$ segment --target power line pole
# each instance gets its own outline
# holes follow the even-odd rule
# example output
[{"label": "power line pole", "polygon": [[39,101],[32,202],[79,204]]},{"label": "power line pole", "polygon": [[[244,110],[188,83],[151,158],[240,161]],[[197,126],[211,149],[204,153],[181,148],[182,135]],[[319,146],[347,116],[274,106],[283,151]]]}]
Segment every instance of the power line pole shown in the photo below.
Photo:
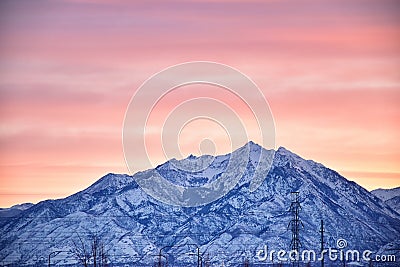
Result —
[{"label": "power line pole", "polygon": [[321,257],[322,255],[321,262],[321,267],[324,267],[324,227],[323,220],[321,220],[321,226],[320,230],[321,236],[320,243],[321,241]]},{"label": "power line pole", "polygon": [[197,267],[200,267],[201,266],[200,255],[200,250],[198,246],[197,249]]},{"label": "power line pole", "polygon": [[299,212],[301,208],[299,200],[299,192],[293,191],[295,192],[291,192],[291,196],[292,200],[290,208],[290,211],[292,215],[292,218],[287,228],[291,227],[292,236],[291,241],[291,251],[295,252],[296,254],[296,259],[292,260],[292,266],[300,267],[298,256],[299,258],[299,251],[301,244],[299,236],[299,232],[300,226],[302,223],[299,217]]}]

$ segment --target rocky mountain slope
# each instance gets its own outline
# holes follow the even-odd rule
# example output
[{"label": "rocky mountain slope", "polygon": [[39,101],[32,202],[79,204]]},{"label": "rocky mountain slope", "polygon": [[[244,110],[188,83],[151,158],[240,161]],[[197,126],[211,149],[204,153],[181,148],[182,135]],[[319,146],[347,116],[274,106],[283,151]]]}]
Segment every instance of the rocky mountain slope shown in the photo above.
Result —
[{"label": "rocky mountain slope", "polygon": [[[299,191],[301,209],[299,215],[303,225],[300,230],[300,239],[303,249],[314,249],[319,252],[320,242],[320,221],[324,220],[326,247],[336,247],[336,239],[346,239],[348,249],[370,250],[391,253],[388,249],[393,247],[400,236],[400,215],[383,201],[354,182],[348,180],[335,171],[311,160],[306,160],[282,147],[275,151],[268,150],[249,142],[250,155],[243,158],[246,168],[238,183],[226,195],[211,203],[197,207],[182,207],[166,205],[146,194],[135,181],[136,177],[145,178],[157,172],[176,184],[189,184],[201,185],[217,179],[225,170],[231,154],[214,157],[209,167],[195,172],[181,170],[176,163],[200,162],[212,156],[192,157],[179,161],[173,159],[153,169],[130,176],[122,174],[108,174],[86,189],[63,199],[43,201],[25,210],[1,226],[0,233],[0,264],[13,263],[17,265],[44,263],[50,253],[54,251],[52,261],[58,265],[75,263],[76,259],[70,252],[74,242],[81,240],[88,243],[94,235],[100,238],[105,245],[109,260],[114,263],[128,263],[132,266],[149,266],[160,259],[169,262],[170,266],[194,266],[197,260],[196,251],[197,246],[203,260],[219,266],[238,266],[247,260],[252,263],[260,263],[256,252],[266,245],[273,250],[290,249],[291,235],[288,225],[292,217],[289,211],[292,191]],[[257,164],[265,162],[258,155],[269,156],[274,152],[272,167],[259,188],[251,193],[249,189]],[[161,248],[162,257],[158,256]]]},{"label": "rocky mountain slope", "polygon": [[400,214],[400,187],[395,187],[397,188],[389,189],[377,189],[370,192],[379,198],[383,201],[389,206],[393,208],[395,210]]}]

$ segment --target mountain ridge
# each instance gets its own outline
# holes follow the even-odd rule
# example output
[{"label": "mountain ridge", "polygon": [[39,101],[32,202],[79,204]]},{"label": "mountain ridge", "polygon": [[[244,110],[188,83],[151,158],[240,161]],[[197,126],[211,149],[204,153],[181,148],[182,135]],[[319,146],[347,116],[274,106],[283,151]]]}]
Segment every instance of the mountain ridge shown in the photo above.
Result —
[{"label": "mountain ridge", "polygon": [[396,187],[394,188],[384,189],[380,188],[372,190],[371,193],[373,194],[384,201],[386,201],[390,199],[395,197],[400,196],[400,187]]},{"label": "mountain ridge", "polygon": [[391,207],[400,214],[400,187],[394,187],[396,188],[386,189],[381,189],[381,188],[373,190],[370,192],[379,198],[386,204]]},{"label": "mountain ridge", "polygon": [[[319,245],[319,230],[320,219],[324,220],[327,231],[327,245],[334,245],[336,239],[344,237],[352,248],[380,250],[395,241],[395,237],[400,235],[400,215],[382,201],[362,187],[340,175],[339,173],[311,160],[306,160],[284,148],[278,148],[274,153],[272,167],[259,188],[251,193],[250,188],[258,156],[250,153],[249,158],[243,158],[247,165],[246,170],[235,187],[222,197],[210,203],[195,207],[180,207],[167,205],[146,194],[135,181],[134,175],[150,175],[159,168],[167,172],[171,170],[162,164],[153,169],[131,175],[107,174],[85,189],[63,199],[43,201],[24,211],[20,215],[1,227],[0,250],[0,262],[35,264],[38,258],[56,250],[68,251],[71,247],[71,242],[79,236],[86,237],[94,233],[99,235],[109,248],[111,260],[122,263],[149,264],[155,261],[154,256],[164,246],[183,244],[187,242],[196,244],[204,256],[208,255],[210,262],[217,264],[223,262],[231,266],[236,266],[246,258],[256,263],[255,251],[266,244],[275,249],[287,249],[290,245],[290,232],[287,227],[292,215],[288,212],[290,205],[290,192],[299,190],[302,209],[300,216],[305,228],[301,232],[301,240],[304,247],[318,249]],[[213,162],[215,169],[211,171],[206,169],[202,172],[211,176],[202,177],[208,182],[224,170],[222,162],[229,157],[223,157]],[[55,260],[58,264],[73,263],[75,259],[66,253],[61,253]],[[170,261],[180,261],[173,256],[184,248],[174,247],[165,250]],[[250,143],[250,151],[262,151],[262,147]],[[181,172],[188,177],[192,177],[193,173]],[[185,258],[186,263],[193,261],[193,257]],[[174,179],[170,181],[181,182],[184,180]],[[201,177],[197,171],[195,177]],[[38,245],[32,249],[32,244]]]}]

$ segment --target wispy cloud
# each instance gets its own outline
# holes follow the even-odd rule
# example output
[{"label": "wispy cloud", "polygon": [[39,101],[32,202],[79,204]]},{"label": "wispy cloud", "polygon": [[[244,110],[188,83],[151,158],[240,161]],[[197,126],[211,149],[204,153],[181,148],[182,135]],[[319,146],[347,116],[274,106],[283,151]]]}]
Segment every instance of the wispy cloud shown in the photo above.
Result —
[{"label": "wispy cloud", "polygon": [[[352,170],[352,178],[369,188],[393,185],[394,175],[378,180],[364,179],[363,172],[398,173],[399,152],[400,88],[400,33],[399,4],[394,0],[286,1],[229,1],[221,0],[199,1],[99,1],[92,0],[56,1],[0,1],[0,161],[0,194],[43,193],[43,197],[50,196],[47,187],[66,195],[86,186],[102,173],[125,170],[121,142],[122,120],[129,100],[137,88],[151,75],[168,66],[190,60],[211,60],[234,66],[253,78],[265,94],[275,115],[278,145],[283,145],[304,156],[320,161],[337,170]],[[195,96],[191,94],[180,94],[181,98],[171,95],[160,107],[154,119],[160,121],[174,103]],[[216,93],[215,98],[226,101],[235,107],[242,117],[250,121],[249,111],[229,97]],[[32,200],[29,195],[17,198],[2,197],[0,206]],[[216,138],[222,144],[225,140],[223,136]],[[192,145],[185,144],[185,154]],[[251,131],[255,131],[252,123],[248,122]]]}]

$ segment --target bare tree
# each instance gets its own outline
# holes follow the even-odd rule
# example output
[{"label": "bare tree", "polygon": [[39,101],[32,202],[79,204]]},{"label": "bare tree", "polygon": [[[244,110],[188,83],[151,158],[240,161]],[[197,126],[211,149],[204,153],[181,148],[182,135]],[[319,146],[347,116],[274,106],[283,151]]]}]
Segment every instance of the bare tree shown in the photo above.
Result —
[{"label": "bare tree", "polygon": [[101,242],[100,247],[100,266],[107,267],[108,265],[108,256],[103,242]]},{"label": "bare tree", "polygon": [[97,235],[93,235],[88,239],[90,240],[85,242],[78,234],[78,241],[72,241],[72,247],[71,252],[75,257],[78,261],[81,264],[85,267],[91,266],[96,267],[108,267],[108,257],[106,249],[105,251],[105,246],[101,239]]},{"label": "bare tree", "polygon": [[74,240],[72,241],[72,245],[71,252],[78,261],[81,264],[85,267],[89,267],[88,266],[90,259],[90,253],[87,245],[79,235],[78,236],[78,240]]}]

